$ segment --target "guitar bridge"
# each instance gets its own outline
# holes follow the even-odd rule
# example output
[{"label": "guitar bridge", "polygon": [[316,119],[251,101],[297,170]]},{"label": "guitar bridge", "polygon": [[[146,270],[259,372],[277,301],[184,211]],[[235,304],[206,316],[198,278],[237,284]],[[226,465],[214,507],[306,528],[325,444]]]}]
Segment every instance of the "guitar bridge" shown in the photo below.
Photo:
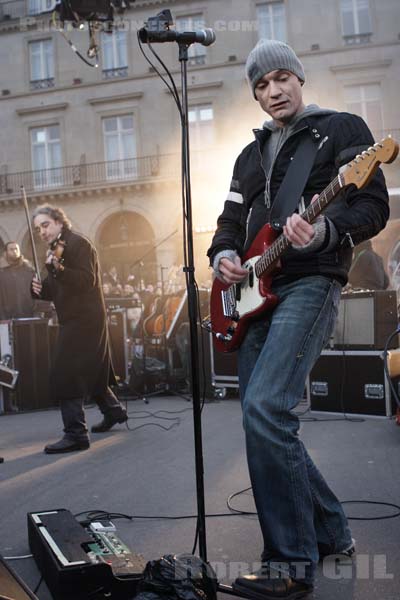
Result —
[{"label": "guitar bridge", "polygon": [[232,317],[236,310],[236,285],[232,285],[226,290],[221,291],[221,297],[222,303],[223,313],[225,317]]}]

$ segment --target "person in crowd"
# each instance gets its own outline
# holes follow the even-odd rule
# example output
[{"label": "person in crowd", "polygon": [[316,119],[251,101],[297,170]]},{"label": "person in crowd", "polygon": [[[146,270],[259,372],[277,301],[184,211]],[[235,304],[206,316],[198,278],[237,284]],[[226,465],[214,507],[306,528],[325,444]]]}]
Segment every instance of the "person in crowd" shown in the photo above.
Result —
[{"label": "person in crowd", "polygon": [[8,241],[5,246],[5,257],[7,266],[0,270],[0,319],[7,319],[26,318],[33,317],[35,312],[35,302],[30,293],[30,283],[34,274],[34,270],[29,261],[25,259],[21,252],[19,244],[14,241]]},{"label": "person in crowd", "polygon": [[354,250],[352,263],[348,277],[348,288],[353,290],[357,289],[372,290],[386,290],[389,285],[389,278],[384,267],[382,258],[374,250],[369,239],[356,246]]},{"label": "person in crowd", "polygon": [[128,418],[127,413],[109,386],[115,383],[110,357],[105,306],[101,285],[99,265],[96,250],[88,238],[71,230],[71,223],[62,209],[48,204],[37,206],[33,214],[33,225],[40,237],[49,247],[46,262],[47,276],[41,283],[36,276],[32,281],[32,292],[35,297],[54,301],[59,323],[59,332],[51,376],[51,388],[54,400],[60,403],[65,435],[57,442],[46,445],[45,452],[49,454],[70,452],[88,449],[90,444],[84,409],[84,401],[87,397],[96,402],[103,415],[102,421],[91,428],[94,433],[106,432],[117,423],[124,423]]},{"label": "person in crowd", "polygon": [[110,283],[106,282],[105,281],[102,285],[102,288],[103,294],[105,298],[113,296],[112,295],[112,287]]},{"label": "person in crowd", "polygon": [[132,297],[134,293],[134,289],[132,285],[128,283],[125,283],[123,286],[123,297],[127,298],[131,298]]},{"label": "person in crowd", "polygon": [[109,270],[105,273],[103,275],[103,281],[106,282],[110,283],[112,287],[114,287],[120,284],[121,284],[117,269],[115,265],[112,265]]},{"label": "person in crowd", "polygon": [[[346,282],[352,254],[351,246],[377,234],[386,224],[389,214],[387,189],[380,169],[364,189],[358,190],[353,186],[344,190],[312,225],[299,215],[330,183],[341,166],[375,142],[361,117],[303,104],[303,85],[306,79],[302,64],[292,48],[282,42],[264,39],[248,54],[246,73],[252,95],[271,119],[255,132],[255,140],[242,151],[235,164],[231,185],[208,255],[216,275],[227,285],[239,284],[248,278],[249,271],[241,266],[241,258],[251,246],[258,232],[267,222],[285,235],[290,244],[272,278],[271,290],[279,302],[261,318],[251,321],[238,352],[238,371],[248,463],[253,492],[264,543],[259,571],[236,578],[233,587],[240,595],[259,598],[297,599],[312,592],[317,561],[325,554],[336,553],[353,554],[354,543],[342,506],[312,461],[299,437],[299,418],[293,411],[302,399],[307,376],[329,338],[337,313],[341,289]],[[292,159],[298,161],[297,169],[302,169],[303,155],[296,159],[296,150],[305,137],[315,143],[315,157],[302,192],[297,210],[281,214],[282,205],[273,203]]]}]

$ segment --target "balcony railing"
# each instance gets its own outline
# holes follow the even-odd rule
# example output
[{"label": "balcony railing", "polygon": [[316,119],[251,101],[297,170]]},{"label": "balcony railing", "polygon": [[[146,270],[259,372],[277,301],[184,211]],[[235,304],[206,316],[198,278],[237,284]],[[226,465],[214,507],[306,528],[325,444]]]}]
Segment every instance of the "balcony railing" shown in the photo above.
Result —
[{"label": "balcony railing", "polygon": [[357,34],[343,35],[343,40],[344,38],[345,45],[349,46],[354,45],[366,44],[371,42],[372,33],[368,32],[369,33],[361,33]]},{"label": "balcony railing", "polygon": [[26,0],[11,0],[7,1],[0,1],[0,21],[6,21],[16,19],[27,16],[28,12],[28,5]]},{"label": "balcony railing", "polygon": [[54,78],[46,78],[48,79],[44,79],[32,80],[30,82],[30,89],[33,90],[39,90],[52,88],[55,86],[55,82]]},{"label": "balcony railing", "polygon": [[153,181],[164,178],[173,178],[178,177],[180,172],[179,161],[179,155],[173,154],[135,158],[123,160],[82,164],[50,169],[25,172],[0,174],[0,195],[6,195],[19,194],[22,184],[27,192],[35,193],[52,192],[56,190],[86,188],[112,185],[116,183],[129,184],[148,180]]},{"label": "balcony railing", "polygon": [[109,69],[103,69],[102,74],[104,80],[119,78],[128,76],[128,67],[126,66],[124,67],[120,67]]}]

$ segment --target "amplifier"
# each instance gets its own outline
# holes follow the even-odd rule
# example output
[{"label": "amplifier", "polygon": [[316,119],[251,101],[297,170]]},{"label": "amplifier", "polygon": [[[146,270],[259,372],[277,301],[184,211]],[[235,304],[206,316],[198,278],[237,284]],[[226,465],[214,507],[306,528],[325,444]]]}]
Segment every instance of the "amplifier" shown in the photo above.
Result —
[{"label": "amplifier", "polygon": [[25,583],[0,555],[0,600],[4,599],[13,600],[38,600],[37,596],[31,591]]},{"label": "amplifier", "polygon": [[216,351],[214,347],[212,334],[210,332],[209,337],[211,365],[211,372],[212,384],[217,388],[239,388],[239,385],[237,369],[237,356],[236,352],[224,353]]},{"label": "amplifier", "polygon": [[101,528],[100,530],[83,527],[68,510],[64,509],[28,513],[28,540],[33,555],[54,600],[98,600],[107,598],[109,600],[131,600],[136,594],[138,585],[142,578],[145,562],[140,555],[132,553],[122,541],[117,537],[114,526]]},{"label": "amplifier", "polygon": [[[334,332],[329,344],[330,349],[379,350],[384,348],[387,340],[391,333],[396,329],[398,321],[397,308],[397,295],[395,291],[367,291],[361,292],[342,293],[339,312]],[[388,348],[397,348],[399,344],[398,336],[394,336]]]}]

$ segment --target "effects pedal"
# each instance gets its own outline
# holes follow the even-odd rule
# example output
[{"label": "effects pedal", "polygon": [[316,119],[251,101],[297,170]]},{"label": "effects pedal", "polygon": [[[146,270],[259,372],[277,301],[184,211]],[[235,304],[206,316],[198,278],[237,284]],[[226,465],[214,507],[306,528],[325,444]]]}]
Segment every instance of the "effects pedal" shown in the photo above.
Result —
[{"label": "effects pedal", "polygon": [[89,531],[94,539],[93,543],[88,543],[88,558],[94,563],[103,562],[111,566],[113,574],[117,577],[130,577],[134,574],[140,574],[143,572],[145,565],[143,558],[139,555],[131,553],[130,549],[117,537],[115,525],[108,520],[106,527],[102,522],[92,523],[89,527]]}]

